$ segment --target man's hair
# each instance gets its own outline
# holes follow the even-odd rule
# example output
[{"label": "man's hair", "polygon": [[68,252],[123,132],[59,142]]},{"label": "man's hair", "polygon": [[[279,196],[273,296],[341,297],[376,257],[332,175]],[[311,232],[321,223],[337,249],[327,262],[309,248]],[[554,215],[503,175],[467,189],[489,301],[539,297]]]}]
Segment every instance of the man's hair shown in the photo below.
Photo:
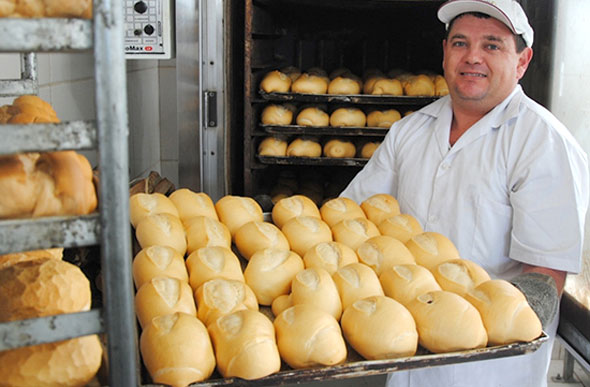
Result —
[{"label": "man's hair", "polygon": [[[462,16],[467,15],[471,15],[480,18],[486,19],[492,16],[479,12],[466,12],[458,15],[449,22],[448,27],[445,34],[445,39],[448,39],[449,31],[451,30],[452,26],[457,19]],[[527,46],[522,35],[513,34],[515,40],[516,52],[521,53]]]}]

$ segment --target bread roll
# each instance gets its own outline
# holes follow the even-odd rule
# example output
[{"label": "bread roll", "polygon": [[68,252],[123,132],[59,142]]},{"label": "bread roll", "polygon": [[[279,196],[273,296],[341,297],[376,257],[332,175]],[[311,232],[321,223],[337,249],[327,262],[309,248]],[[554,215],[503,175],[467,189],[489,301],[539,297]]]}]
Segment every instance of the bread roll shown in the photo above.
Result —
[{"label": "bread roll", "polygon": [[157,317],[141,332],[140,341],[140,350],[143,361],[154,383],[169,385],[175,387],[183,387],[195,382],[200,382],[210,377],[215,368],[215,357],[212,345],[206,327],[195,316],[179,312]]},{"label": "bread roll", "polygon": [[406,245],[415,258],[417,264],[421,265],[430,270],[434,270],[437,265],[443,262],[460,258],[459,253],[455,246],[448,238],[441,234],[436,232],[424,232],[414,236],[406,243]]},{"label": "bread roll", "polygon": [[253,310],[245,309],[221,317],[208,327],[209,333],[214,346],[217,363],[217,369],[224,378],[235,377],[250,380],[261,378],[279,371],[281,366],[281,361],[275,337],[275,330],[271,321],[261,313]]},{"label": "bread roll", "polygon": [[260,84],[260,89],[268,93],[276,92],[283,93],[289,92],[292,83],[290,78],[285,74],[277,70],[275,70],[267,73],[262,80]]},{"label": "bread roll", "polygon": [[165,276],[179,279],[188,283],[188,273],[184,259],[176,250],[168,246],[151,246],[142,250],[133,258],[132,269],[133,277],[136,289],[139,289],[144,283],[148,282],[153,278],[159,276]]},{"label": "bread roll", "polygon": [[56,123],[60,121],[53,107],[47,102],[35,95],[23,95],[16,98],[12,103],[12,105],[8,105],[7,108],[10,118],[17,118],[18,121],[18,116],[23,115],[30,117],[30,121],[25,122],[17,122],[13,119],[9,119],[8,122],[13,123]]},{"label": "bread roll", "polygon": [[301,74],[301,70],[298,68],[294,66],[288,66],[281,69],[280,70],[280,71],[288,76],[292,81],[293,83]]},{"label": "bread roll", "polygon": [[299,304],[284,310],[274,321],[278,346],[281,357],[288,365],[295,369],[312,367],[320,365],[329,366],[339,364],[345,361],[347,353],[346,347],[339,324],[335,318],[328,313],[314,306],[305,304]]},{"label": "bread roll", "polygon": [[329,241],[331,242],[322,242],[317,244],[308,250],[303,257],[304,263],[306,268],[322,268],[332,275],[340,268],[349,264],[358,262],[358,256],[351,248],[346,245],[339,242]]},{"label": "bread roll", "polygon": [[365,264],[373,269],[379,277],[383,271],[396,265],[409,264],[415,264],[415,259],[404,244],[398,240],[392,237],[379,235],[371,238],[362,243],[357,249],[357,255],[360,262]]},{"label": "bread roll", "polygon": [[286,141],[282,139],[277,137],[270,136],[264,138],[260,143],[258,147],[258,154],[261,156],[269,156],[282,157],[286,156],[287,148],[288,145]]},{"label": "bread roll", "polygon": [[364,217],[352,219],[345,219],[334,225],[332,228],[333,239],[346,245],[356,251],[361,244],[367,240],[380,234],[375,224]]},{"label": "bread roll", "polygon": [[250,221],[263,221],[263,212],[261,207],[253,198],[240,196],[226,195],[218,200],[215,206],[218,215],[221,222],[227,226],[232,237],[239,228]]},{"label": "bread roll", "polygon": [[301,110],[296,117],[296,121],[297,125],[304,126],[325,127],[329,126],[330,122],[330,116],[324,111],[316,107],[308,107]]},{"label": "bread roll", "polygon": [[338,290],[330,274],[325,270],[321,268],[310,268],[299,271],[292,281],[291,288],[291,301],[293,305],[304,304],[312,305],[332,315],[336,320],[340,319],[342,312],[342,306]]},{"label": "bread roll", "polygon": [[187,247],[188,254],[191,254],[195,251],[203,247],[219,246],[228,248],[231,248],[232,239],[228,227],[219,221],[207,216],[198,216],[188,220],[185,224],[186,229]]},{"label": "bread roll", "polygon": [[53,248],[49,249],[35,250],[30,251],[18,252],[0,255],[0,269],[14,264],[18,262],[35,260],[41,258],[51,258],[61,260],[63,257],[63,248]]},{"label": "bread roll", "polygon": [[361,149],[361,158],[370,158],[379,146],[382,143],[378,141],[376,142],[368,142],[363,145]]},{"label": "bread roll", "polygon": [[271,223],[260,221],[253,221],[245,224],[236,231],[234,239],[235,244],[242,257],[248,260],[255,252],[269,248],[284,250],[289,250],[290,246],[288,239],[278,227]]},{"label": "bread roll", "polygon": [[187,250],[187,245],[186,234],[182,224],[178,217],[165,213],[160,213],[144,217],[136,226],[136,237],[141,249],[156,245],[163,246],[169,246],[173,248],[180,254],[184,256]]},{"label": "bread roll", "polygon": [[367,265],[360,263],[352,263],[338,269],[332,276],[340,295],[343,311],[357,300],[372,296],[383,296],[384,293],[376,273]]},{"label": "bread roll", "polygon": [[290,125],[293,120],[293,111],[284,106],[276,104],[268,104],[263,110],[261,116],[261,123],[265,125]]},{"label": "bread roll", "polygon": [[366,94],[372,94],[376,82],[380,80],[386,79],[386,77],[380,72],[377,74],[371,75],[367,77],[364,78],[363,89],[363,93]]},{"label": "bread roll", "polygon": [[293,304],[291,294],[284,294],[279,296],[274,299],[271,305],[271,310],[274,316],[278,316],[281,312],[290,307],[294,305]]},{"label": "bread roll", "polygon": [[444,96],[448,94],[449,94],[448,86],[446,81],[444,77],[441,75],[436,75],[434,80],[435,92],[435,96]]},{"label": "bread roll", "polygon": [[287,156],[304,157],[320,157],[322,153],[322,147],[317,140],[310,138],[304,138],[300,137],[295,139],[289,144],[286,152]]},{"label": "bread roll", "polygon": [[195,192],[186,188],[181,188],[171,193],[169,198],[178,210],[178,215],[182,223],[186,226],[186,222],[191,219],[200,216],[206,216],[215,220],[219,220],[212,200],[209,195],[203,192]]},{"label": "bread roll", "polygon": [[245,282],[239,258],[228,248],[219,246],[203,247],[189,255],[186,261],[186,265],[189,273],[189,282],[192,289],[196,290],[204,283],[209,280],[216,278],[223,278]]},{"label": "bread roll", "polygon": [[412,96],[435,96],[435,89],[434,84],[430,78],[427,75],[421,74],[409,78],[406,82],[403,83],[405,95]]},{"label": "bread roll", "polygon": [[344,95],[360,94],[361,90],[361,86],[358,80],[346,77],[341,76],[337,76],[331,80],[328,86],[327,94]]},{"label": "bread roll", "polygon": [[169,277],[159,276],[152,279],[141,286],[137,291],[135,297],[135,309],[138,320],[142,328],[146,328],[151,322],[153,318],[177,312],[183,312],[191,315],[196,316],[197,312],[191,288],[187,283],[178,279]]},{"label": "bread roll", "polygon": [[88,0],[71,0],[67,1],[48,0],[26,1],[22,2],[16,1],[0,2],[0,17],[7,17],[30,18],[40,18],[44,17],[55,18],[79,18],[90,19],[92,16],[92,1]]},{"label": "bread roll", "polygon": [[271,215],[273,222],[277,227],[282,228],[285,223],[292,218],[299,216],[307,216],[321,218],[319,210],[317,206],[310,198],[303,195],[295,195],[279,200],[273,207]]},{"label": "bread roll", "polygon": [[328,87],[329,82],[327,78],[322,76],[307,73],[303,73],[291,84],[291,90],[293,93],[310,94],[326,94]]},{"label": "bread roll", "polygon": [[320,208],[320,213],[323,220],[331,227],[332,227],[339,222],[345,219],[353,219],[361,217],[366,217],[365,213],[359,205],[351,199],[343,197],[327,200]]},{"label": "bread roll", "polygon": [[365,113],[361,110],[357,108],[338,108],[331,113],[330,118],[330,126],[335,127],[364,127],[366,124],[366,117]]},{"label": "bread roll", "polygon": [[195,292],[195,299],[198,307],[197,316],[207,327],[214,322],[220,317],[234,312],[238,310],[247,309],[258,310],[258,303],[255,295],[251,288],[242,281],[232,280],[221,278],[216,278],[207,281],[200,286]]},{"label": "bread roll", "polygon": [[436,266],[432,272],[435,278],[443,290],[453,292],[464,297],[470,291],[483,282],[490,280],[490,277],[484,269],[473,261],[462,259],[456,259],[443,262]]},{"label": "bread roll", "polygon": [[91,301],[90,283],[79,267],[68,262],[51,258],[40,258],[35,260],[19,262],[0,270],[0,321],[2,322],[67,313],[86,311],[90,309]]},{"label": "bread roll", "polygon": [[419,344],[433,353],[441,353],[486,347],[487,343],[487,334],[480,315],[476,308],[462,297],[452,292],[440,291],[432,291],[419,296],[406,305],[415,320],[419,336]]},{"label": "bread roll", "polygon": [[397,121],[401,119],[401,115],[399,111],[395,109],[391,109],[382,111],[377,110],[370,112],[367,116],[367,127],[389,128]]},{"label": "bread roll", "polygon": [[416,353],[418,344],[418,334],[413,317],[405,307],[391,298],[383,296],[373,296],[356,301],[345,310],[342,316],[341,324],[343,333],[347,341],[360,355],[369,360],[377,360],[412,356]]},{"label": "bread roll", "polygon": [[254,292],[258,301],[262,305],[269,306],[275,298],[283,294],[289,294],[292,280],[298,272],[304,269],[304,265],[301,257],[294,252],[289,250],[265,249],[257,252],[253,254],[244,271],[244,276],[246,282]]},{"label": "bread roll", "polygon": [[287,221],[283,226],[282,231],[289,242],[290,248],[296,253],[302,257],[310,249],[318,243],[332,241],[332,233],[329,226],[322,220],[316,217],[298,216]]},{"label": "bread roll", "polygon": [[376,194],[364,200],[360,205],[367,218],[376,225],[380,224],[384,220],[393,216],[400,214],[400,208],[397,199],[391,195],[383,193]]},{"label": "bread roll", "polygon": [[404,94],[404,90],[400,81],[396,79],[382,78],[375,80],[370,94],[375,95],[385,95],[400,96]]},{"label": "bread roll", "polygon": [[356,153],[356,147],[351,141],[345,140],[336,139],[332,139],[325,143],[323,150],[323,156],[331,158],[353,158]]},{"label": "bread roll", "polygon": [[0,379],[5,386],[30,386],[41,387],[64,386],[85,386],[89,384],[98,372],[102,361],[102,347],[97,335],[89,335],[67,340],[32,346],[27,346],[11,350],[0,351]]},{"label": "bread roll", "polygon": [[520,341],[530,341],[540,336],[542,332],[542,326],[538,317],[528,303],[525,297],[519,289],[507,281],[498,279],[483,282],[466,294],[465,298],[479,311],[488,335],[489,345],[504,345]]},{"label": "bread roll", "polygon": [[378,224],[378,228],[381,234],[391,236],[399,240],[405,244],[413,237],[424,232],[419,222],[412,216],[408,214],[399,214],[385,219]]},{"label": "bread roll", "polygon": [[412,264],[404,264],[391,267],[384,270],[379,277],[380,282],[382,286],[385,295],[394,299],[405,306],[410,302],[420,295],[432,291],[442,290],[440,286],[430,271],[423,266]]},{"label": "bread roll", "polygon": [[154,193],[150,194],[146,193],[138,193],[133,195],[129,198],[130,206],[130,221],[134,228],[136,228],[139,222],[147,216],[164,213],[172,215],[180,219],[180,216],[178,210],[173,201],[168,197],[160,193]]}]

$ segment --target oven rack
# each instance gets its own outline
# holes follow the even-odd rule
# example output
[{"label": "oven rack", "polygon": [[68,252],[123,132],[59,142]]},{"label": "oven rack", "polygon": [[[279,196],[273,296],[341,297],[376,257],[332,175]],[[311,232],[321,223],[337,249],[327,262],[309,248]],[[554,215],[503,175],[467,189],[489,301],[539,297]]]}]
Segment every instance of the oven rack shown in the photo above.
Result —
[{"label": "oven rack", "polygon": [[257,155],[256,157],[261,163],[269,165],[284,165],[319,166],[331,166],[354,167],[363,167],[368,161],[368,159],[360,158],[341,158],[319,157],[305,157],[283,156],[263,156]]},{"label": "oven rack", "polygon": [[408,105],[423,106],[435,101],[441,97],[417,96],[394,96],[378,95],[356,94],[343,95],[329,94],[313,94],[291,93],[281,93],[275,92],[269,93],[259,90],[261,100],[254,100],[254,102],[266,102],[270,101],[293,102],[322,103],[349,103],[365,105]]},{"label": "oven rack", "polygon": [[38,87],[35,52],[75,52],[92,51],[94,60],[96,121],[74,121],[55,124],[0,125],[0,135],[3,139],[0,146],[0,154],[5,155],[23,152],[94,149],[98,151],[100,177],[98,186],[99,212],[82,216],[61,216],[30,219],[13,219],[0,221],[0,242],[2,253],[46,248],[100,245],[103,283],[103,308],[82,312],[0,323],[0,350],[51,342],[92,334],[106,334],[109,384],[120,386],[138,385],[137,367],[138,363],[136,326],[133,310],[133,288],[131,272],[131,246],[129,226],[128,185],[127,107],[126,82],[123,40],[123,10],[118,2],[110,0],[93,0],[93,20],[57,18],[45,19],[0,18],[0,52],[21,53],[21,79],[0,81],[0,96],[14,96],[38,93]]},{"label": "oven rack", "polygon": [[373,136],[384,137],[390,129],[388,128],[372,127],[319,127],[295,125],[274,125],[260,124],[261,129],[266,133],[270,134],[287,135],[312,135],[347,136]]}]

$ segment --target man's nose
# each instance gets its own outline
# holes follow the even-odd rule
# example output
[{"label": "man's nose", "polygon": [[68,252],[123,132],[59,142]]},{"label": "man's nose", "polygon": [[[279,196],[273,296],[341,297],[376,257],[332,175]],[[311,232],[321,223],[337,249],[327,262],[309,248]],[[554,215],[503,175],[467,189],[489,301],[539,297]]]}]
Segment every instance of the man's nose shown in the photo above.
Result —
[{"label": "man's nose", "polygon": [[469,46],[465,54],[465,62],[469,63],[470,64],[478,64],[482,62],[482,51],[479,47],[475,46]]}]

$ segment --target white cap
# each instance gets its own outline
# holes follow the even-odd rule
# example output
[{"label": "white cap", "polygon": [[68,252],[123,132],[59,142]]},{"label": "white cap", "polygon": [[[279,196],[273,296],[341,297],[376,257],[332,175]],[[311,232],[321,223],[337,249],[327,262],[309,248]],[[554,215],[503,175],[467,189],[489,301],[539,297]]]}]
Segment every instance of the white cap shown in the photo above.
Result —
[{"label": "white cap", "polygon": [[478,12],[486,14],[504,23],[514,34],[522,36],[528,47],[531,47],[533,43],[534,32],[528,21],[526,14],[518,2],[511,0],[449,0],[440,7],[437,14],[439,19],[447,25],[458,15],[469,12]]}]

